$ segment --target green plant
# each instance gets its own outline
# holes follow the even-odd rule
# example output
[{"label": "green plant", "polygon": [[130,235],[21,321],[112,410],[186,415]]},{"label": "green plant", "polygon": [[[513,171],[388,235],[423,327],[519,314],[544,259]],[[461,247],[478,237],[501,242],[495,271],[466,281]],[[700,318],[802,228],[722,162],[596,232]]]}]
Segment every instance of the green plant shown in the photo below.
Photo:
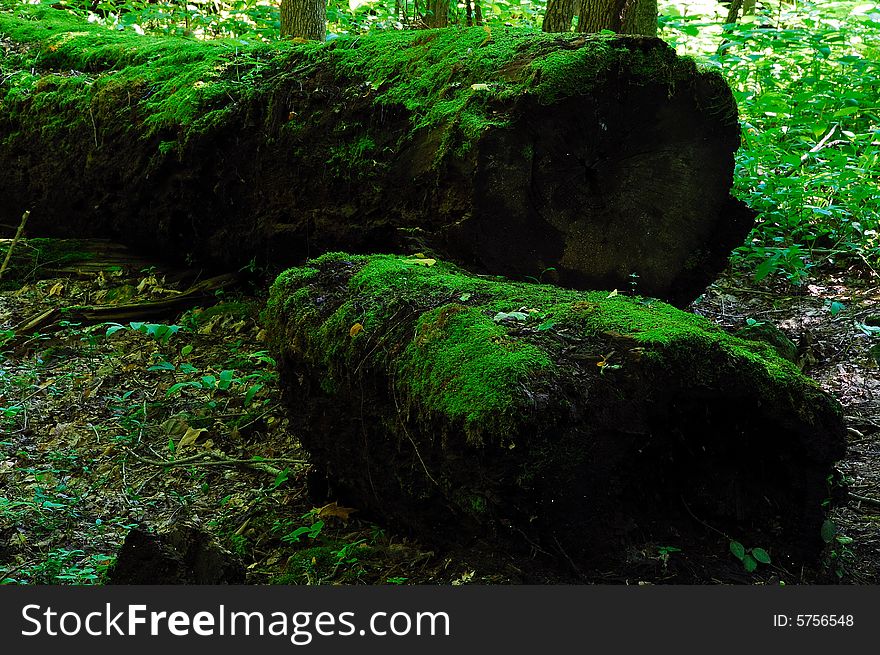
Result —
[{"label": "green plant", "polygon": [[756,15],[721,29],[722,15],[716,8],[705,12],[672,2],[661,3],[661,35],[683,54],[693,55],[704,65],[717,69],[731,85],[739,107],[744,137],[736,159],[735,193],[758,212],[758,224],[746,244],[736,252],[735,261],[753,268],[757,281],[770,275],[780,275],[795,283],[802,283],[816,265],[830,264],[842,259],[875,266],[880,256],[880,195],[874,182],[880,175],[880,142],[876,139],[878,116],[876,89],[880,81],[880,61],[876,45],[880,40],[880,22],[875,4],[840,1],[758,4]]},{"label": "green plant", "polygon": [[13,584],[51,584],[92,585],[97,584],[113,562],[113,557],[105,555],[86,555],[83,550],[75,549],[56,548],[47,553],[43,561],[36,564],[18,569],[15,577],[4,577],[0,580],[0,584],[6,585]]},{"label": "green plant", "polygon": [[241,556],[247,555],[247,538],[240,534],[234,533],[229,536],[233,552]]},{"label": "green plant", "polygon": [[321,535],[322,531],[325,526],[325,522],[318,518],[318,510],[314,509],[301,516],[301,521],[307,521],[307,523],[294,528],[295,522],[289,519],[276,520],[273,525],[272,530],[275,533],[283,533],[280,540],[290,543],[297,543],[303,537],[307,537],[311,539],[318,539]]},{"label": "green plant", "polygon": [[[281,540],[290,543],[297,543],[302,537],[306,537],[310,539],[318,539],[320,536],[325,524],[323,520],[318,520],[309,525],[301,526],[289,532],[281,537]],[[312,514],[306,514],[302,518],[309,518]]]},{"label": "green plant", "polygon": [[658,557],[661,563],[664,570],[667,568],[670,558],[671,554],[683,552],[681,549],[673,546],[658,546],[657,549]]},{"label": "green plant", "polygon": [[129,330],[140,332],[149,336],[161,344],[167,344],[173,335],[177,334],[182,328],[178,325],[140,322],[130,322],[127,326],[117,323],[107,323],[108,327],[104,335],[108,337],[121,330]]},{"label": "green plant", "polygon": [[385,580],[387,584],[397,585],[401,585],[405,583],[408,579],[407,577],[399,576],[390,577]]},{"label": "green plant", "polygon": [[758,547],[746,549],[741,543],[735,540],[731,540],[729,545],[730,551],[742,564],[745,570],[750,573],[754,572],[760,564],[770,565],[771,561],[770,556],[766,550]]},{"label": "green plant", "polygon": [[823,559],[823,563],[826,568],[834,572],[838,579],[842,579],[846,573],[847,567],[852,565],[856,555],[850,547],[853,542],[852,538],[840,533],[832,519],[824,520],[821,530],[821,536],[827,547]]}]

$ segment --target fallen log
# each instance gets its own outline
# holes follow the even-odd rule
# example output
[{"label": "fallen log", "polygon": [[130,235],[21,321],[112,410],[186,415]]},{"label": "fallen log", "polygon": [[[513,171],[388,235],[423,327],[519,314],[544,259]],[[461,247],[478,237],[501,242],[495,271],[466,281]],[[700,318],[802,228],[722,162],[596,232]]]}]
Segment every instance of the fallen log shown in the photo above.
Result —
[{"label": "fallen log", "polygon": [[160,255],[234,268],[248,263],[284,267],[329,250],[367,252],[428,250],[481,271],[584,288],[621,288],[683,304],[693,300],[724,266],[732,249],[741,244],[752,224],[752,213],[730,196],[735,151],[740,141],[736,105],[720,75],[699,70],[659,39],[602,35],[538,34],[510,29],[410,31],[339,39],[325,45],[254,45],[143,37],[87,24],[60,11],[16,4],[15,12],[0,11],[3,74],[0,79],[0,223],[16,223],[24,208],[32,210],[32,233],[111,236]]},{"label": "fallen log", "polygon": [[580,566],[623,555],[633,543],[676,543],[687,549],[711,528],[743,543],[769,545],[777,560],[814,558],[823,544],[820,537],[833,462],[845,454],[841,406],[767,344],[735,338],[702,318],[654,300],[605,292],[582,292],[476,276],[448,264],[422,258],[335,254],[284,272],[274,284],[266,313],[268,332],[278,354],[282,384],[296,434],[341,501],[408,528],[432,542],[466,544],[473,538],[488,539],[506,549],[533,545]]},{"label": "fallen log", "polygon": [[239,280],[235,274],[226,274],[200,281],[189,288],[169,298],[129,303],[101,305],[79,305],[50,308],[30,317],[14,327],[13,332],[18,336],[30,335],[60,320],[73,321],[90,325],[107,322],[167,319],[177,316],[186,310],[198,305],[212,305],[218,301],[217,291],[231,286]]}]

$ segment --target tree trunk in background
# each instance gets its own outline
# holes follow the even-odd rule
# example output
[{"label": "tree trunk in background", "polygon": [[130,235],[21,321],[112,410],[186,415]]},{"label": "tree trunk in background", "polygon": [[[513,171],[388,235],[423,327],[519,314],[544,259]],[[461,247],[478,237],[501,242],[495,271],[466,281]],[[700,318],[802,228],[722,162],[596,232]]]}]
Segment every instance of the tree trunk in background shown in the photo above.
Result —
[{"label": "tree trunk in background", "polygon": [[737,22],[739,11],[743,4],[743,0],[732,0],[729,5],[728,10],[728,14],[725,21],[725,24],[732,24]]},{"label": "tree trunk in background", "polygon": [[725,24],[732,24],[736,23],[740,14],[740,10],[742,10],[741,14],[742,16],[753,15],[755,14],[756,4],[756,0],[732,0],[729,2],[722,2],[721,4],[728,7],[728,14],[726,18]]},{"label": "tree trunk in background", "polygon": [[581,0],[577,32],[590,33],[608,30],[623,34],[637,34],[649,36],[657,36],[657,0]]},{"label": "tree trunk in background", "polygon": [[427,0],[426,9],[423,19],[427,27],[432,28],[440,28],[448,26],[448,17],[450,0]]},{"label": "tree trunk in background", "polygon": [[545,14],[542,28],[544,32],[567,32],[571,30],[572,21],[574,16],[576,0],[549,0]]},{"label": "tree trunk in background", "polygon": [[311,40],[324,41],[326,37],[326,0],[282,0],[280,9],[281,17],[281,24],[280,33],[282,37],[296,37]]},{"label": "tree trunk in background", "polygon": [[468,27],[475,26],[483,26],[482,10],[479,4],[476,0],[467,0],[466,5],[466,24]]}]

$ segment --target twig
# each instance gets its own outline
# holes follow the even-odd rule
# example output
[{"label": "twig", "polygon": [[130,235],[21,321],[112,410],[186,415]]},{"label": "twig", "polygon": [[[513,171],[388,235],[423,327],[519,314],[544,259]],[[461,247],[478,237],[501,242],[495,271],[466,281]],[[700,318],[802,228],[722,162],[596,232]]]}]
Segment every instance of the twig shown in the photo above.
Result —
[{"label": "twig", "polygon": [[431,474],[425,462],[420,453],[416,443],[407,430],[404,419],[401,415],[400,408],[397,399],[396,391],[392,391],[392,395],[394,400],[396,411],[402,428],[405,435],[410,442],[414,449],[414,451],[420,462],[429,480],[436,486],[440,486]]},{"label": "twig", "polygon": [[880,500],[872,498],[849,492],[848,495],[849,498],[859,502],[873,507],[880,508]]},{"label": "twig", "polygon": [[695,520],[705,527],[724,537],[727,541],[732,541],[732,538],[728,535],[720,530],[712,526],[701,519],[694,514],[682,496],[680,496],[680,500],[690,516]]},{"label": "twig", "polygon": [[283,472],[279,469],[270,465],[274,463],[304,465],[308,463],[304,460],[281,458],[251,459],[234,459],[221,456],[211,453],[206,453],[179,460],[167,460],[146,458],[128,449],[129,454],[138,461],[149,465],[167,468],[189,466],[195,467],[212,466],[231,466],[242,465],[261,470],[276,476]]},{"label": "twig", "polygon": [[3,275],[6,270],[11,259],[12,253],[20,238],[30,214],[30,210],[26,210],[23,215],[21,221],[14,237],[10,244],[4,260],[2,266],[0,266],[0,279],[2,279]]},{"label": "twig", "polygon": [[865,435],[857,429],[850,427],[846,428],[848,434],[855,436],[859,441],[865,440]]},{"label": "twig", "polygon": [[833,124],[824,137],[812,148],[808,152],[801,156],[800,160],[797,166],[793,167],[780,175],[784,177],[790,176],[809,159],[809,155],[817,152],[824,148],[829,139],[835,132],[837,128],[837,124]]},{"label": "twig", "polygon": [[7,579],[12,579],[12,576],[27,566],[27,562],[14,568],[9,569],[0,574],[0,583]]},{"label": "twig", "polygon": [[553,538],[560,553],[561,552],[572,568],[578,575],[582,574],[581,570],[575,563],[565,550],[555,534],[553,534]]}]

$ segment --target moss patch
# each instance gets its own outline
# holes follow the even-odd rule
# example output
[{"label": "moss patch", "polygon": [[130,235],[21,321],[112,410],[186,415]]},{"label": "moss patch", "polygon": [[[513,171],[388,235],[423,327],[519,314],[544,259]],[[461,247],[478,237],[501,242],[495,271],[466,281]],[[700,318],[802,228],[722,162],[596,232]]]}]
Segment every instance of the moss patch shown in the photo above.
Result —
[{"label": "moss patch", "polygon": [[[273,286],[267,314],[282,348],[287,347],[283,340],[293,338],[299,351],[316,366],[325,367],[335,382],[349,383],[364,368],[388,366],[397,391],[423,414],[441,414],[454,425],[460,425],[478,442],[484,435],[515,431],[521,419],[530,420],[534,412],[533,395],[558,387],[557,376],[566,376],[567,351],[579,344],[603,344],[603,349],[588,353],[593,377],[613,383],[635,367],[691,373],[695,384],[721,389],[733,369],[769,401],[786,402],[799,395],[809,398],[821,395],[819,387],[766,344],[735,338],[702,318],[657,301],[599,292],[576,292],[548,286],[477,277],[442,261],[428,268],[420,259],[392,256],[357,256],[331,252],[312,262],[308,268],[292,269],[282,274]],[[327,275],[339,277],[335,298],[327,297]],[[705,363],[722,353],[723,366],[707,367]]]},{"label": "moss patch", "polygon": [[[529,94],[542,104],[589,92],[609,72],[621,67],[633,70],[630,84],[671,83],[694,76],[694,62],[677,57],[671,48],[633,48],[617,37],[602,35],[555,35],[512,29],[485,30],[481,28],[397,32],[365,37],[343,37],[326,44],[257,44],[232,40],[202,41],[172,37],[150,37],[109,30],[62,11],[26,5],[0,5],[0,33],[18,44],[19,49],[2,60],[4,82],[0,89],[0,106],[13,113],[28,104],[50,118],[43,128],[51,131],[120,119],[136,106],[135,129],[147,136],[158,133],[165,135],[157,147],[164,153],[173,149],[172,134],[182,141],[220,125],[252,99],[273,89],[273,73],[295,71],[303,79],[322,69],[331,70],[338,79],[360,79],[376,107],[402,107],[410,112],[413,131],[446,123],[460,135],[453,140],[464,142],[476,138],[488,127],[511,124],[505,105],[512,97]],[[368,158],[374,145],[359,135],[357,142],[338,145],[338,153]],[[280,117],[269,112],[268,119],[274,122]]]}]

